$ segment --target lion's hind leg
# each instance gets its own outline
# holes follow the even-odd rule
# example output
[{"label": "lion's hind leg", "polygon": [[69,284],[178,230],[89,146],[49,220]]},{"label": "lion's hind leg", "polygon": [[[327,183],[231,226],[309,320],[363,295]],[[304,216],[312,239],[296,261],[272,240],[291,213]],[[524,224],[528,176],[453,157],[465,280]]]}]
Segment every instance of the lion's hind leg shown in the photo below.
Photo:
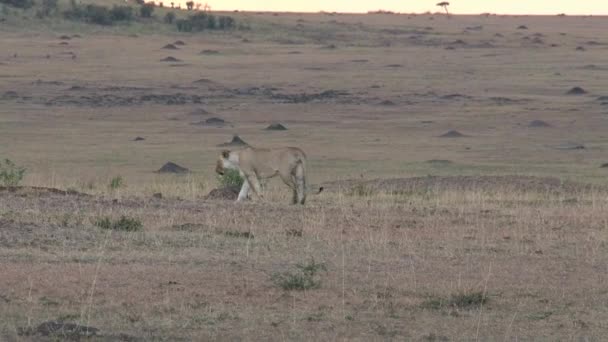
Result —
[{"label": "lion's hind leg", "polygon": [[297,188],[294,175],[288,174],[284,173],[286,172],[280,172],[280,176],[284,183],[291,189],[293,194],[292,199],[292,204],[297,204],[298,202],[298,195]]},{"label": "lion's hind leg", "polygon": [[304,205],[306,200],[306,188],[305,171],[304,166],[301,162],[296,165],[293,175],[294,180],[295,184],[296,202],[297,203]]}]

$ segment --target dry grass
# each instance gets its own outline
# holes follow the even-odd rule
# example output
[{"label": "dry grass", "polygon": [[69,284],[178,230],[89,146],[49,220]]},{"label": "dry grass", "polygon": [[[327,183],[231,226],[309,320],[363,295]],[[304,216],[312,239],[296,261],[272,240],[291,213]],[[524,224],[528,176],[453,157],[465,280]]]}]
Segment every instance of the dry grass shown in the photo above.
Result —
[{"label": "dry grass", "polygon": [[[62,194],[24,188],[16,192],[0,190],[0,340],[41,340],[41,335],[22,335],[45,321],[73,322],[101,329],[93,340],[600,340],[605,337],[607,292],[608,201],[603,187],[606,171],[598,167],[605,159],[604,126],[606,106],[596,99],[604,93],[605,45],[585,44],[590,41],[606,42],[606,21],[600,18],[563,17],[408,17],[390,15],[279,15],[240,13],[253,29],[224,35],[130,37],[109,31],[85,34],[60,47],[55,33],[1,32],[3,50],[9,52],[0,58],[0,155],[28,168],[24,185],[75,190],[90,195]],[[212,172],[219,146],[236,133],[255,146],[299,145],[309,154],[311,183],[354,178],[353,188],[331,191],[310,197],[306,207],[288,206],[289,192],[277,182],[269,184],[268,203],[251,202],[242,204],[201,199],[218,184]],[[462,178],[448,178],[441,186],[410,187],[387,181],[376,188],[371,178],[468,175],[477,176],[515,174],[513,178],[492,178],[504,181],[462,188]],[[317,288],[286,291],[272,277],[311,261],[325,264],[316,274]],[[503,179],[531,181],[521,175],[559,177],[599,185],[542,192],[543,177],[534,186],[509,186]],[[99,228],[95,224],[101,217],[117,221],[121,216],[143,223],[142,231],[126,232]],[[186,65],[170,66],[158,61],[170,55],[160,47],[181,38],[188,44],[170,53]],[[163,175],[155,173],[168,160],[189,168],[190,175]],[[217,115],[232,124],[222,128],[191,124]],[[583,151],[554,148],[572,140],[587,146]],[[531,46],[522,36],[542,33],[543,46]],[[288,131],[270,132],[263,129],[274,121],[287,125]],[[564,96],[572,86],[581,86],[590,93],[582,96]],[[468,136],[462,138],[438,138],[452,128]],[[529,122],[538,118],[553,127],[527,128]],[[120,175],[125,184],[112,190],[110,180]],[[198,55],[201,50],[219,50],[219,55]],[[191,114],[202,107],[211,114]],[[516,29],[518,25],[528,25],[528,32]],[[466,27],[483,26],[482,30],[465,30]]]}]

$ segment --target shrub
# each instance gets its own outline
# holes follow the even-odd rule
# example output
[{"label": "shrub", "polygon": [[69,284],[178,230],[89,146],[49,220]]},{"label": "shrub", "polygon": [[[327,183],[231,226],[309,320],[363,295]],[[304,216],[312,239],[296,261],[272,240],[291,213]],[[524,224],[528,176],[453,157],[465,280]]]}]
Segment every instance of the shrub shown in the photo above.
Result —
[{"label": "shrub", "polygon": [[324,263],[316,263],[313,258],[311,261],[305,264],[296,264],[296,269],[292,271],[288,271],[280,273],[274,273],[272,276],[272,281],[278,286],[285,290],[303,290],[312,289],[320,287],[321,283],[320,279],[316,276],[319,271],[328,271]]},{"label": "shrub", "polygon": [[154,11],[154,5],[152,4],[145,4],[140,7],[140,16],[144,18],[151,18]]},{"label": "shrub", "polygon": [[172,24],[174,22],[175,18],[175,14],[172,12],[167,12],[164,18],[164,22],[168,24]]},{"label": "shrub", "polygon": [[20,167],[16,165],[9,159],[5,159],[3,164],[0,160],[0,180],[4,186],[16,186],[20,183],[24,176],[26,171],[25,167]]},{"label": "shrub", "polygon": [[218,176],[218,180],[222,187],[236,187],[240,188],[243,185],[244,181],[243,177],[241,176],[239,171],[237,170],[230,169],[226,169],[223,175]]},{"label": "shrub", "polygon": [[191,22],[187,19],[180,19],[176,21],[176,24],[178,31],[183,32],[192,32],[193,30],[193,26]]},{"label": "shrub", "polygon": [[131,21],[133,18],[133,11],[132,7],[128,6],[113,6],[111,10],[110,11],[110,16],[112,20],[113,21]]},{"label": "shrub", "polygon": [[25,9],[31,8],[35,4],[33,0],[0,0],[0,4],[1,3],[14,7]]},{"label": "shrub", "polygon": [[132,232],[135,231],[139,231],[144,227],[140,220],[123,216],[121,218],[115,221],[108,217],[98,218],[93,224],[103,229]]},{"label": "shrub", "polygon": [[100,25],[112,25],[117,21],[130,22],[133,18],[133,14],[131,6],[113,6],[110,10],[108,7],[104,6],[90,4],[83,7],[76,4],[72,3],[71,9],[63,12],[64,18],[72,20],[80,20]]},{"label": "shrub", "polygon": [[112,178],[110,182],[109,187],[110,189],[115,190],[123,186],[124,185],[124,181],[122,177],[121,176],[117,176],[113,178]]},{"label": "shrub", "polygon": [[58,7],[58,0],[42,0],[41,5],[41,9],[36,13],[38,17],[44,17],[48,16],[52,13],[57,11]]},{"label": "shrub", "polygon": [[190,15],[188,19],[181,19],[176,22],[178,30],[184,32],[198,32],[203,31],[209,29],[213,30],[218,29],[230,29],[235,27],[235,20],[231,17],[226,16],[222,16],[218,18],[213,15],[205,13],[198,13],[196,14]]},{"label": "shrub", "polygon": [[113,22],[111,16],[110,11],[107,7],[103,6],[89,4],[85,7],[84,16],[86,20],[96,24],[103,25],[112,25]]},{"label": "shrub", "polygon": [[223,30],[232,29],[234,28],[235,24],[235,22],[233,18],[228,16],[220,16],[219,19],[219,23],[218,28]]},{"label": "shrub", "polygon": [[437,310],[445,307],[449,308],[462,309],[466,310],[467,309],[476,308],[485,303],[487,299],[483,292],[477,291],[473,291],[473,292],[454,294],[447,298],[443,298],[433,297],[426,300],[422,305],[423,308],[433,309]]}]

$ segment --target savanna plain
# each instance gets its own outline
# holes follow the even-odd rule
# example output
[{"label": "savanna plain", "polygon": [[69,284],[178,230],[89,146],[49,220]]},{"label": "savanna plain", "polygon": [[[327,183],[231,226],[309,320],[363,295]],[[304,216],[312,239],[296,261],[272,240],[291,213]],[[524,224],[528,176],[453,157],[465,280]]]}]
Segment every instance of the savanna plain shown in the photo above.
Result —
[{"label": "savanna plain", "polygon": [[[185,33],[138,26],[106,27],[41,20],[29,25],[25,19],[7,16],[0,26],[0,155],[27,169],[19,187],[0,187],[0,341],[75,340],[108,341],[299,340],[405,340],[428,341],[496,340],[599,341],[608,337],[608,169],[601,166],[608,161],[608,21],[603,17],[459,15],[227,13],[245,26],[228,31]],[[253,200],[240,203],[207,195],[220,185],[214,171],[217,157],[235,135],[255,147],[298,146],[307,152],[310,188],[324,185],[324,192],[309,196],[305,206],[289,205],[290,191],[277,179],[268,184],[266,201]],[[168,161],[191,170],[187,173],[156,173]],[[280,122],[287,130],[266,130],[266,126]]]}]

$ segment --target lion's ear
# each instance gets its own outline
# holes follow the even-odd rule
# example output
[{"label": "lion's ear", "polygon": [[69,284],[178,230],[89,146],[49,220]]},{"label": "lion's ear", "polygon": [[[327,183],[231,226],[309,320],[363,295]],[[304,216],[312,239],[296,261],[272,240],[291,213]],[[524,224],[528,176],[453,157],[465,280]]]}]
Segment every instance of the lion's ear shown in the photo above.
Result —
[{"label": "lion's ear", "polygon": [[221,154],[223,158],[227,158],[225,159],[229,158],[230,152],[229,150],[223,150]]}]

